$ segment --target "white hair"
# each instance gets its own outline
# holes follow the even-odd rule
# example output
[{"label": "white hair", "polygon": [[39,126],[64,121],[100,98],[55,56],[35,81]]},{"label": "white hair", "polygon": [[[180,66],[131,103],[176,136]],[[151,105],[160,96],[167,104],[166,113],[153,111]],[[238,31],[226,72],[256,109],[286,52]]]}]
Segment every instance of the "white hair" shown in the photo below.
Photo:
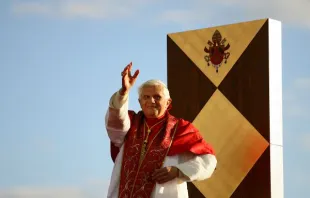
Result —
[{"label": "white hair", "polygon": [[149,80],[143,83],[138,89],[139,98],[140,98],[142,93],[142,89],[145,87],[154,86],[159,86],[163,88],[163,92],[164,96],[166,99],[170,99],[170,94],[168,89],[166,85],[166,84],[159,80],[154,79],[150,79],[152,80]]}]

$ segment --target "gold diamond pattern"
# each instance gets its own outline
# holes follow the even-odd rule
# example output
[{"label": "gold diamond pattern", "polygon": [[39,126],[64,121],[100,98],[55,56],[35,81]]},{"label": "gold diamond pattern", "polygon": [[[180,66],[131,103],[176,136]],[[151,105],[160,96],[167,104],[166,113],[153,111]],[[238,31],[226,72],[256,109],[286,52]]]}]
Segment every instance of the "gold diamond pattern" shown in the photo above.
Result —
[{"label": "gold diamond pattern", "polygon": [[269,144],[251,124],[247,120],[229,101],[218,89],[215,92],[203,108],[193,122],[193,123],[201,132],[206,141],[211,143],[214,147],[218,161],[218,166],[213,176],[207,180],[198,182],[194,182],[195,186],[207,197],[217,198],[230,197],[241,182],[268,146]]}]

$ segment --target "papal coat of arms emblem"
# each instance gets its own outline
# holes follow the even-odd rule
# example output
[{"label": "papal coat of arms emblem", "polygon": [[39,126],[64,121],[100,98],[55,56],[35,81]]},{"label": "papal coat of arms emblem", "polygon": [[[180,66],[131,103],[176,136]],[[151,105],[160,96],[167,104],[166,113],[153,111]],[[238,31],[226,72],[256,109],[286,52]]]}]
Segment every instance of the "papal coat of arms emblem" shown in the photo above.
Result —
[{"label": "papal coat of arms emblem", "polygon": [[208,43],[209,46],[204,48],[204,51],[209,54],[204,57],[209,67],[210,65],[210,61],[212,65],[216,70],[217,73],[219,68],[222,64],[224,60],[225,64],[227,63],[227,61],[228,57],[229,58],[230,54],[229,52],[225,52],[230,48],[230,46],[229,42],[226,46],[226,38],[222,39],[222,36],[218,30],[216,30],[213,35],[212,37],[212,41],[209,40]]}]

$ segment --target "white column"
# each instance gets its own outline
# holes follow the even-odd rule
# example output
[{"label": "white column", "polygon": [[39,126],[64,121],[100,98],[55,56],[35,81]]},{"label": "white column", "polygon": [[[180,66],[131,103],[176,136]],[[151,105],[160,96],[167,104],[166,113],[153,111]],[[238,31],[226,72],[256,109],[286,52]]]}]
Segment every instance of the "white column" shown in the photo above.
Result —
[{"label": "white column", "polygon": [[283,135],[282,100],[282,32],[281,28],[282,28],[281,22],[275,20],[269,19],[269,72],[269,88],[270,110],[270,152],[271,174],[271,198],[283,198],[284,196],[283,159]]}]

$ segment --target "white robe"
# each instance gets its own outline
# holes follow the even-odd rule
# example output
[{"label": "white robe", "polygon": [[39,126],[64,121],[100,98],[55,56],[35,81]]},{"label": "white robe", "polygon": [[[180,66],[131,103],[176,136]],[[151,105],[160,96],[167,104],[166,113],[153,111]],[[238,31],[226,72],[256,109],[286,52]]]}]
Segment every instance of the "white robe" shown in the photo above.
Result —
[{"label": "white robe", "polygon": [[[173,156],[166,156],[163,167],[170,166],[176,166],[181,172],[180,177],[163,184],[156,184],[151,196],[151,198],[188,198],[187,181],[198,181],[210,178],[214,171],[217,163],[216,156],[209,154],[196,156],[190,153],[185,153],[185,154]],[[110,198],[118,198],[120,178],[123,150],[123,142],[126,134],[130,127],[130,119],[128,113],[128,95],[122,96],[116,91],[110,99],[109,108],[106,114],[105,121],[108,134],[111,141],[115,146],[120,147],[120,151],[116,157],[107,197]]]}]

